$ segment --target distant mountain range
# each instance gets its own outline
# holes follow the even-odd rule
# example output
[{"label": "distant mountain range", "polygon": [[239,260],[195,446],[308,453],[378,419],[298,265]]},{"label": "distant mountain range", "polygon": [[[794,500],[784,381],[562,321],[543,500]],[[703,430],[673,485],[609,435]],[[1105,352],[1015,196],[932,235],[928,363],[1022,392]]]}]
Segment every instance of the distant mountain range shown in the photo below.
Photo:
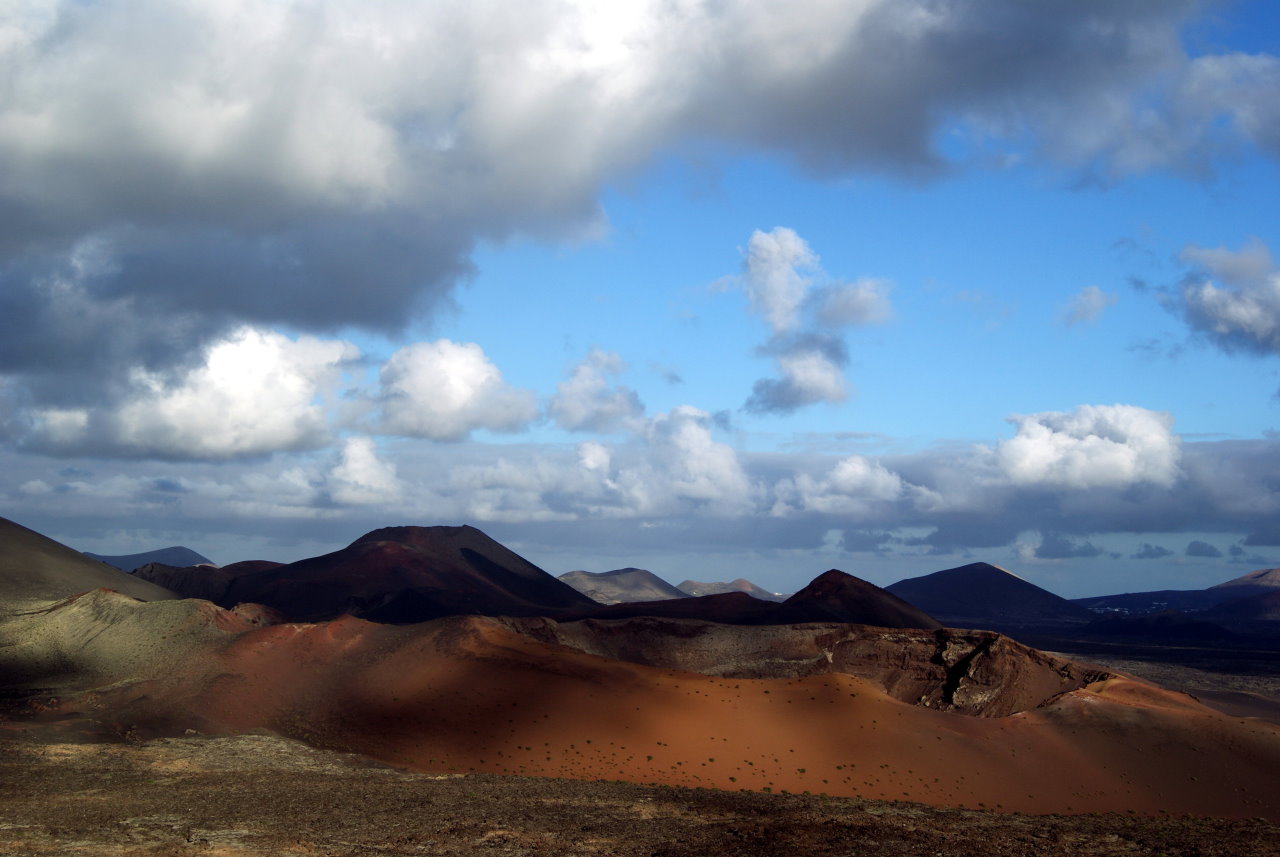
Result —
[{"label": "distant mountain range", "polygon": [[893,627],[935,628],[941,625],[1006,631],[1051,630],[1103,637],[1143,637],[1185,641],[1223,639],[1234,633],[1276,633],[1280,617],[1280,569],[1260,569],[1202,590],[1162,590],[1066,600],[998,566],[979,562],[900,581],[883,589],[833,568],[790,597],[779,596],[740,578],[729,583],[685,580],[677,588],[646,569],[630,567],[604,572],[573,571],[556,578],[471,527],[393,527],[368,533],[341,551],[288,564],[249,560],[218,568],[190,548],[176,547],[123,556],[84,555],[133,571],[135,577],[186,597],[203,598],[228,608],[254,602],[295,620],[316,621],[349,614],[376,621],[405,625],[448,615],[553,616],[562,619],[623,619],[644,616],[751,625],[823,622],[847,622]]},{"label": "distant mountain range", "polygon": [[559,579],[600,604],[656,601],[660,600],[685,598],[689,595],[647,570],[629,567],[600,573],[577,570],[560,575]]},{"label": "distant mountain range", "polygon": [[[135,743],[162,736],[206,748],[207,737],[261,730],[435,774],[480,773],[595,779],[900,799],[1027,812],[1124,812],[1162,812],[1279,817],[1280,732],[1210,710],[1191,697],[1030,648],[993,631],[950,628],[891,592],[832,568],[782,603],[759,600],[741,591],[638,603],[598,604],[471,527],[395,527],[372,531],[339,551],[289,564],[255,562],[178,568],[152,563],[129,575],[13,523],[0,522],[0,711],[111,739],[131,765]],[[944,592],[969,615],[997,607],[1018,618],[1078,618],[1042,591],[993,566],[976,564],[905,582],[930,599]],[[1249,621],[1267,621],[1275,590],[1254,602]],[[197,591],[213,593],[232,610],[198,598],[176,598]],[[757,795],[740,797],[742,807],[767,808]]]},{"label": "distant mountain range", "polygon": [[738,578],[730,582],[703,582],[687,580],[678,585],[677,589],[690,596],[698,596],[736,592],[742,592],[759,599],[767,601],[784,601],[788,596],[771,592],[743,578]]},{"label": "distant mountain range", "polygon": [[180,567],[202,565],[213,565],[212,561],[193,550],[182,546],[173,546],[145,552],[126,555],[102,555],[86,552],[85,555],[124,571],[128,572],[150,563],[162,563],[167,565]]}]

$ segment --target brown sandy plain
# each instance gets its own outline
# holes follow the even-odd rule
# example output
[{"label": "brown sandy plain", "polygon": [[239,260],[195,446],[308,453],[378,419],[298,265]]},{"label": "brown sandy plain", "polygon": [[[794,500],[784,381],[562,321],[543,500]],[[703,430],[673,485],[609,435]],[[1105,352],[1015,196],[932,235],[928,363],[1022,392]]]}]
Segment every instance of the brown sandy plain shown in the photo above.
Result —
[{"label": "brown sandy plain", "polygon": [[369,855],[569,855],[573,857],[776,857],[781,854],[851,857],[1079,857],[1273,857],[1280,827],[1264,821],[1117,814],[1031,816],[1012,813],[934,808],[920,804],[479,774],[453,775],[407,772],[268,734],[157,739],[139,743],[92,743],[57,734],[0,729],[0,853],[32,857],[362,857]]},{"label": "brown sandy plain", "polygon": [[413,626],[385,626],[354,619],[255,628],[247,617],[199,601],[142,602],[100,589],[10,622],[10,639],[38,646],[66,668],[59,698],[47,701],[48,717],[130,740],[187,734],[222,735],[264,728],[321,748],[356,753],[423,772],[502,774],[911,801],[937,806],[1033,813],[1134,812],[1280,820],[1280,727],[1260,719],[1228,717],[1189,697],[1119,675],[1055,697],[1043,706],[1002,717],[984,718],[928,709],[894,698],[871,681],[840,673],[784,679],[727,678],[642,666],[533,640],[490,618],[456,617]]}]

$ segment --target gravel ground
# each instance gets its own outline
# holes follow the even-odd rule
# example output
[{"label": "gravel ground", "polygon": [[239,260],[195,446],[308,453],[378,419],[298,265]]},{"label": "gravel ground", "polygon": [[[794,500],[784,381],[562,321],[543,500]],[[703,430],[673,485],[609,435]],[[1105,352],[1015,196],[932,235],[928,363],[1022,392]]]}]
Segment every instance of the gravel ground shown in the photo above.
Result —
[{"label": "gravel ground", "polygon": [[156,740],[142,743],[105,743],[68,730],[49,731],[11,723],[0,732],[0,854],[255,857],[259,855],[640,855],[662,857],[846,855],[964,857],[975,855],[1132,855],[1274,857],[1280,848],[1280,826],[1259,820],[1115,816],[1028,816],[930,808],[911,804],[485,775],[443,776],[407,772],[265,734]]}]

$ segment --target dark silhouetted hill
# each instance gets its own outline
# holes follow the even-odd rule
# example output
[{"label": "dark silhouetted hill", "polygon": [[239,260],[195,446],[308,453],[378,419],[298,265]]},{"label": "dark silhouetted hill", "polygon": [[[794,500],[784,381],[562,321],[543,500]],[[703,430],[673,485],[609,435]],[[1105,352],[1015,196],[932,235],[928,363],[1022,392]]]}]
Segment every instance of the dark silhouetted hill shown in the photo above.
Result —
[{"label": "dark silhouetted hill", "polygon": [[885,589],[953,627],[1010,627],[1082,623],[1094,618],[1086,609],[994,565],[979,562],[893,583]]},{"label": "dark silhouetted hill", "polygon": [[400,624],[419,622],[447,615],[553,615],[568,609],[595,607],[593,601],[471,526],[400,527],[382,528],[366,534],[338,552],[235,576],[220,602],[224,607],[243,602],[262,603],[296,620],[319,621],[347,613],[373,621]]}]

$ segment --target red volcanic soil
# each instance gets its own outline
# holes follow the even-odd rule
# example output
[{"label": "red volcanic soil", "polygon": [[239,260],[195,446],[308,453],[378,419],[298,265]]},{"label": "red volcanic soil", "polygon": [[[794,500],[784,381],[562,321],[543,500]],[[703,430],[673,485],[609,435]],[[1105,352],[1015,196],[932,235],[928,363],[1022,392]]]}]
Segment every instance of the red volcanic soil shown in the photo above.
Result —
[{"label": "red volcanic soil", "polygon": [[767,680],[724,678],[636,665],[537,642],[487,618],[456,617],[416,626],[380,626],[349,617],[318,625],[282,625],[228,636],[222,646],[174,664],[169,679],[117,686],[65,702],[62,710],[92,709],[94,718],[135,734],[180,734],[186,729],[220,733],[263,727],[326,748],[353,751],[425,771],[468,771],[844,795],[1042,813],[1105,811],[1280,818],[1280,728],[1263,722],[1225,717],[1186,697],[1132,679],[1114,678],[1062,695],[1041,708],[991,720],[935,711],[893,699],[870,681],[843,674]]}]

